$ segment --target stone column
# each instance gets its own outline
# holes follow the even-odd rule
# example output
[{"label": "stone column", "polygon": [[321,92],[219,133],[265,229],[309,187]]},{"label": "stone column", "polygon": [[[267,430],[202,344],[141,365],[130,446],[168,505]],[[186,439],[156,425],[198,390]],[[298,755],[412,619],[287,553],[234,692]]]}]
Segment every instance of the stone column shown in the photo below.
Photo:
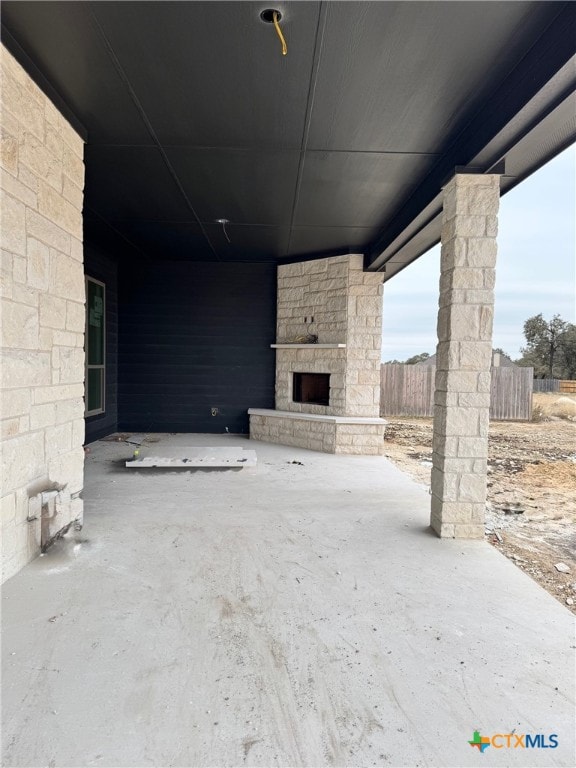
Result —
[{"label": "stone column", "polygon": [[444,189],[440,290],[434,416],[431,522],[432,528],[440,537],[463,538],[480,538],[484,536],[491,371],[492,336],[499,185],[499,175],[457,174]]}]

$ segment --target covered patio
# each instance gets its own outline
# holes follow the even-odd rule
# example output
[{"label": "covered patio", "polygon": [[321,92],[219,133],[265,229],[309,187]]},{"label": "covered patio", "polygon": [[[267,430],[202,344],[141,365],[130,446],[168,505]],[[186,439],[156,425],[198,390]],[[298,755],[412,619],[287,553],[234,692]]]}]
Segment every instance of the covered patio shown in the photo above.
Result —
[{"label": "covered patio", "polygon": [[[570,3],[283,2],[270,8],[255,2],[7,2],[2,5],[2,457],[3,761],[10,766],[363,766],[574,765],[574,637],[570,614],[482,540],[485,516],[487,436],[499,198],[575,140],[576,7]],[[382,285],[441,240],[442,244],[432,488],[416,486],[381,457],[385,424],[378,414],[382,330]],[[120,431],[157,434],[156,451],[202,445],[256,449],[257,472],[133,471],[123,466],[133,449],[108,437]],[[533,748],[492,744],[481,757],[479,739],[534,736]],[[285,57],[271,15],[289,41]]]},{"label": "covered patio", "polygon": [[[179,453],[186,445],[255,448],[258,472],[129,470],[123,466],[134,446],[106,439],[93,444],[86,462],[86,526],[66,536],[3,587],[3,764],[14,766],[148,766],[239,765],[268,766],[476,766],[480,763],[508,766],[572,766],[574,762],[573,622],[570,613],[484,541],[440,540],[429,531],[429,489],[416,484],[380,456],[334,456],[224,435],[150,435],[160,441],[142,444],[141,455]],[[489,748],[482,757],[469,743],[476,729],[481,735],[532,734],[558,735],[558,748]]]},{"label": "covered patio", "polygon": [[284,2],[268,9],[256,2],[7,2],[2,5],[2,390],[2,581],[10,578],[83,517],[84,445],[118,431],[251,434],[254,439],[343,454],[379,455],[385,426],[379,416],[383,284],[441,240],[435,416],[430,524],[441,538],[482,538],[484,534],[491,351],[499,198],[576,140],[575,108],[576,6],[563,2],[472,3],[344,2]]}]

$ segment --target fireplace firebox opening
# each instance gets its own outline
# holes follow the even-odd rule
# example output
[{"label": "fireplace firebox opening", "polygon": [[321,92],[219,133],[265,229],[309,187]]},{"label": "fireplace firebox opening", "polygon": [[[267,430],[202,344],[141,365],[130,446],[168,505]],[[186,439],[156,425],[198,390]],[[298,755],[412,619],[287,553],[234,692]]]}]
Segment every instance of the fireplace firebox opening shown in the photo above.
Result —
[{"label": "fireplace firebox opening", "polygon": [[301,373],[293,372],[293,401],[299,403],[304,403],[329,406],[330,379],[330,374],[320,373]]}]

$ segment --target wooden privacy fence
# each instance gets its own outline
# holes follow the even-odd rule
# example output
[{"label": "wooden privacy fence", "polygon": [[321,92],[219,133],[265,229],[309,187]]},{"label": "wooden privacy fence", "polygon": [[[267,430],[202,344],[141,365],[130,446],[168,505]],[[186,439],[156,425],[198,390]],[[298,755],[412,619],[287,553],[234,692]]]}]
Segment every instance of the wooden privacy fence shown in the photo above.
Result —
[{"label": "wooden privacy fence", "polygon": [[535,392],[554,392],[576,394],[576,380],[543,379],[535,379],[533,382],[533,388]]},{"label": "wooden privacy fence", "polygon": [[515,367],[497,367],[492,369],[491,389],[490,418],[498,420],[530,420],[532,416],[533,368]]},{"label": "wooden privacy fence", "polygon": [[380,408],[381,416],[433,416],[435,366],[421,366],[397,364],[383,364],[381,368],[381,385]]},{"label": "wooden privacy fence", "polygon": [[533,392],[558,392],[559,390],[560,380],[556,379],[534,379],[533,384]]},{"label": "wooden privacy fence", "polygon": [[[381,389],[380,412],[381,416],[433,416],[435,367],[394,364],[381,365]],[[490,418],[500,420],[530,420],[532,416],[532,393],[533,369],[517,367],[492,367],[492,380]]]}]

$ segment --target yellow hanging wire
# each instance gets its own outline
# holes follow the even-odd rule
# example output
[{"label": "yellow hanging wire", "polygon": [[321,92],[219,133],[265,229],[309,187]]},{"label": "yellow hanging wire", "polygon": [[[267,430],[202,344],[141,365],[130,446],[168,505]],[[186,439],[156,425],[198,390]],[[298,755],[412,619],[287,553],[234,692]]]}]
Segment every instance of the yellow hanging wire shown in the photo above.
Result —
[{"label": "yellow hanging wire", "polygon": [[277,33],[282,45],[282,55],[287,55],[287,45],[284,37],[281,30],[278,20],[278,13],[274,10],[273,17],[273,22]]}]

